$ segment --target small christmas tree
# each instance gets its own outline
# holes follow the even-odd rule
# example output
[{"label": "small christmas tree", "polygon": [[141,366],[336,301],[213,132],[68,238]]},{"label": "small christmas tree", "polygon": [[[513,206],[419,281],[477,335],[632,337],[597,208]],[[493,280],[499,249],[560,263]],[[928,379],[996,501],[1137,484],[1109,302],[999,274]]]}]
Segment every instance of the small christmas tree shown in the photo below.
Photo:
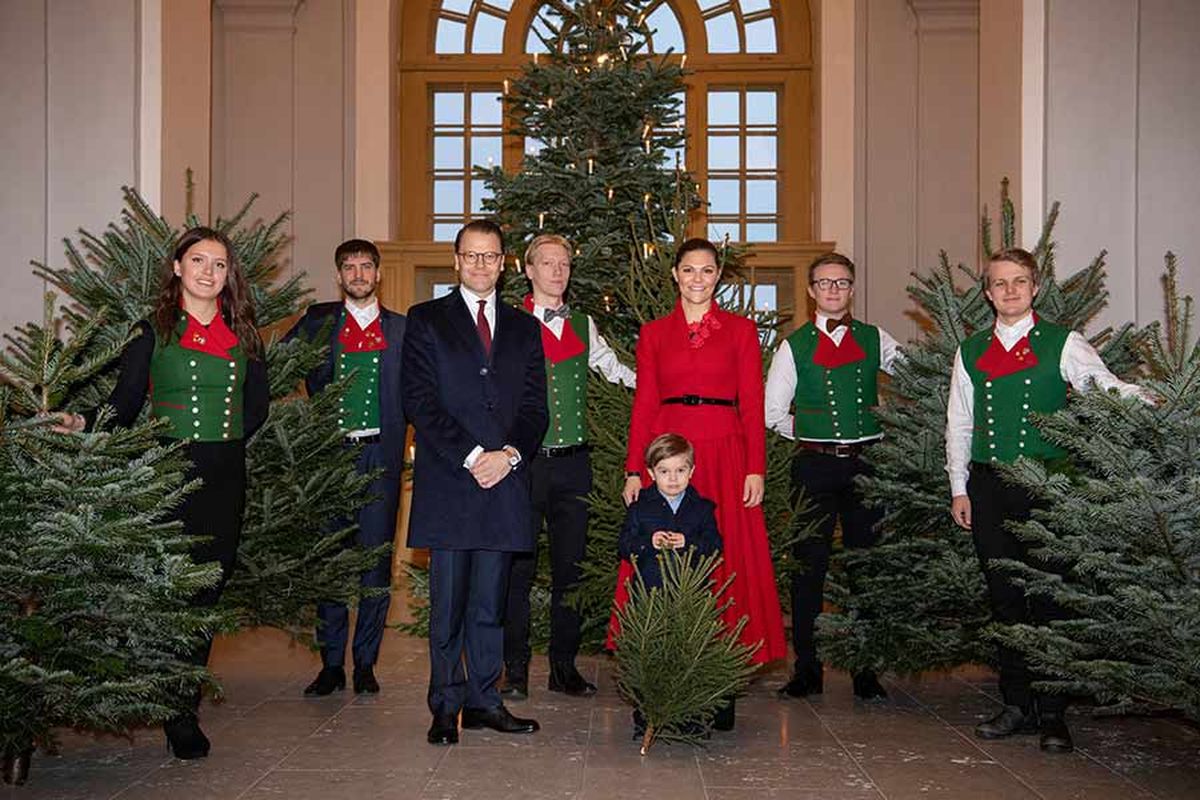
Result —
[{"label": "small christmas tree", "polygon": [[[353,453],[340,446],[342,432],[337,424],[338,386],[332,386],[318,398],[293,397],[298,381],[326,355],[322,345],[297,338],[287,343],[267,342],[267,359],[273,402],[269,420],[247,446],[247,509],[236,568],[222,596],[222,606],[234,612],[242,625],[270,625],[308,638],[316,621],[315,604],[324,599],[348,599],[360,596],[359,575],[376,563],[380,552],[344,546],[353,529],[335,520],[350,518],[365,501],[367,478],[356,473]],[[133,189],[124,188],[125,210],[100,236],[81,231],[78,244],[66,241],[66,266],[57,269],[38,264],[35,272],[63,290],[72,302],[64,311],[72,328],[84,326],[101,308],[108,309],[105,324],[96,333],[91,347],[112,356],[135,322],[148,316],[156,303],[162,265],[170,257],[180,232],[152,210]],[[274,255],[284,240],[282,214],[266,224],[248,221],[253,197],[232,218],[215,220],[213,226],[230,237],[250,288],[258,326],[265,328],[296,314],[307,292],[299,275],[278,283]],[[73,387],[64,405],[79,411],[105,402],[116,376],[114,363],[95,380]],[[184,221],[189,228],[201,223],[193,214]]]},{"label": "small christmas tree", "polygon": [[620,629],[616,652],[618,689],[635,706],[646,723],[640,751],[644,756],[656,739],[694,742],[709,729],[713,715],[729,698],[744,689],[757,667],[750,661],[757,648],[739,643],[745,618],[730,632],[721,620],[723,605],[720,599],[732,581],[732,577],[714,590],[711,577],[721,559],[719,554],[701,557],[691,550],[681,553],[672,550],[659,553],[663,585],[648,590],[636,565],[628,602],[618,613]]},{"label": "small christmas tree", "polygon": [[1035,544],[1053,572],[1042,572],[1022,564],[1008,564],[1027,591],[1051,595],[1071,615],[1046,627],[1004,626],[995,632],[1003,642],[1025,651],[1038,670],[1056,678],[1045,689],[1095,697],[1115,711],[1149,707],[1174,709],[1200,721],[1200,415],[1200,348],[1192,336],[1193,301],[1177,297],[1175,256],[1168,254],[1165,282],[1167,305],[1166,334],[1155,324],[1144,351],[1151,378],[1144,385],[1161,399],[1156,406],[1098,391],[1074,395],[1067,408],[1037,423],[1045,436],[1069,453],[1073,469],[1068,474],[1049,474],[1040,464],[1024,461],[1005,471],[1009,478],[1029,489],[1042,502],[1033,519],[1019,527],[1019,535]]},{"label": "small christmas tree", "polygon": [[193,565],[178,523],[166,521],[190,487],[184,484],[185,463],[179,446],[159,446],[160,424],[147,423],[108,433],[106,416],[99,417],[97,434],[85,437],[53,433],[44,417],[105,364],[124,342],[96,343],[107,321],[99,312],[60,340],[52,295],[47,296],[45,323],[29,324],[6,336],[10,347],[0,354],[0,750],[8,762],[30,750],[35,742],[51,747],[55,725],[116,732],[173,716],[181,686],[195,687],[207,674],[187,661],[201,631],[214,629],[221,617],[210,610],[187,607],[190,596],[219,579],[218,565]]},{"label": "small christmas tree", "polygon": [[[819,644],[823,660],[846,670],[908,673],[992,660],[994,649],[983,637],[989,618],[981,571],[969,534],[956,526],[949,515],[949,486],[944,468],[946,409],[953,358],[959,344],[974,331],[992,326],[994,314],[984,295],[981,273],[960,265],[955,270],[944,252],[937,268],[927,275],[917,275],[909,293],[924,316],[922,337],[908,345],[892,379],[886,386],[880,416],[888,435],[868,453],[876,475],[862,481],[867,502],[886,509],[881,542],[876,548],[838,553],[833,559],[827,596],[838,610],[818,618]],[[1063,280],[1058,279],[1052,235],[1059,208],[1053,205],[1033,253],[1040,265],[1035,311],[1043,318],[1074,329],[1080,329],[1106,305],[1103,252],[1087,267]],[[1091,338],[1106,362],[1118,373],[1135,365],[1138,338],[1128,325],[1116,333],[1108,328]],[[1015,213],[1004,182],[1001,189],[1001,249],[1015,246]],[[984,251],[993,253],[991,226],[985,209],[983,224]],[[845,576],[854,574],[853,591]]]}]

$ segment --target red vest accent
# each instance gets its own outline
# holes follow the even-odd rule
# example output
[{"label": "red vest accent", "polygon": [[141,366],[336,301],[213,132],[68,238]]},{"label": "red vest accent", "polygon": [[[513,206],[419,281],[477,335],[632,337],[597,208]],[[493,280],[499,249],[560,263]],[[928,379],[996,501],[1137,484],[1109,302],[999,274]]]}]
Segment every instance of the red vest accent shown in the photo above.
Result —
[{"label": "red vest accent", "polygon": [[237,337],[224,321],[218,306],[218,312],[208,326],[203,325],[190,314],[185,311],[187,325],[180,339],[180,346],[185,349],[199,352],[225,359],[230,359],[229,350],[238,345]]},{"label": "red vest accent", "polygon": [[[1009,350],[1005,350],[993,327],[993,334],[988,347],[974,365],[991,380],[1032,368],[1038,364],[1037,358],[1031,347],[1028,334],[1024,336]],[[1035,313],[1033,325],[1037,325],[1038,320]]]},{"label": "red vest accent", "polygon": [[[584,353],[586,348],[582,340],[578,337],[569,321],[564,320],[563,330],[561,338],[557,337],[543,321],[539,319],[539,323],[544,353],[546,360],[552,363],[558,363],[578,356]],[[525,296],[523,303],[525,310],[532,314],[534,306],[531,294]]]},{"label": "red vest accent", "polygon": [[382,331],[379,315],[364,329],[360,327],[353,314],[345,311],[345,322],[339,333],[338,340],[342,347],[344,352],[352,353],[378,351],[386,349],[387,344]]},{"label": "red vest accent", "polygon": [[824,333],[819,333],[817,346],[813,354],[813,362],[819,366],[832,369],[867,359],[866,353],[854,338],[851,329],[848,327],[839,345],[832,338]]}]

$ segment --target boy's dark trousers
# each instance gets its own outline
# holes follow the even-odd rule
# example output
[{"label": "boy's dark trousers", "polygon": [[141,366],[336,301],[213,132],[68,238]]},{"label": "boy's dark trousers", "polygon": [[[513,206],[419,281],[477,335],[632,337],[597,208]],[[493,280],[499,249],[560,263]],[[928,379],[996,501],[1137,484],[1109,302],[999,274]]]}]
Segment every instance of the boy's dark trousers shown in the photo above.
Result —
[{"label": "boy's dark trousers", "polygon": [[[967,490],[971,505],[971,533],[986,583],[989,603],[994,621],[1007,624],[1018,623],[1043,624],[1066,616],[1062,608],[1049,597],[1028,593],[1013,583],[1011,576],[991,563],[994,559],[1012,559],[1045,570],[1047,566],[1031,554],[1029,546],[1006,528],[1006,523],[1027,520],[1034,505],[1033,499],[1025,489],[1003,481],[997,470],[984,463],[972,462]],[[999,685],[1006,705],[1018,706],[1028,712],[1036,706],[1040,713],[1062,713],[1068,702],[1067,696],[1038,693],[1032,690],[1031,683],[1046,677],[1033,671],[1020,651],[999,645]]]},{"label": "boy's dark trousers", "polygon": [[840,521],[844,548],[853,549],[874,546],[878,537],[877,526],[882,516],[882,511],[866,507],[855,484],[857,475],[871,474],[870,468],[857,454],[845,457],[799,448],[792,459],[793,502],[802,489],[810,509],[799,521],[801,527],[811,519],[817,522],[816,535],[798,542],[792,548],[797,567],[791,578],[792,630],[797,672],[813,668],[819,663],[814,638],[815,621],[822,610],[825,580],[828,568],[835,525]]}]

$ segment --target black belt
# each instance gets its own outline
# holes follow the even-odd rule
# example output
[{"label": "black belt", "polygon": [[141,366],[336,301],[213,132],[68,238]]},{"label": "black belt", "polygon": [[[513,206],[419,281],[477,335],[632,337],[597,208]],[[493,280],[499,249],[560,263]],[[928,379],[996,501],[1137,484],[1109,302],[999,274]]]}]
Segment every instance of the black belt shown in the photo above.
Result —
[{"label": "black belt", "polygon": [[558,458],[570,456],[577,453],[590,451],[591,447],[587,442],[572,445],[558,446],[540,447],[538,451],[539,455],[550,458]]},{"label": "black belt", "polygon": [[867,446],[875,443],[878,439],[868,441],[849,443],[821,442],[804,440],[797,440],[796,444],[799,448],[841,458],[847,458],[859,456]]},{"label": "black belt", "polygon": [[381,442],[382,438],[381,434],[373,434],[369,435],[356,437],[350,436],[345,436],[343,440],[344,444],[351,445],[362,445],[373,444]]},{"label": "black belt", "polygon": [[737,406],[737,401],[732,399],[704,397],[690,394],[681,396],[669,397],[662,400],[662,404],[679,404],[693,406],[702,405]]}]

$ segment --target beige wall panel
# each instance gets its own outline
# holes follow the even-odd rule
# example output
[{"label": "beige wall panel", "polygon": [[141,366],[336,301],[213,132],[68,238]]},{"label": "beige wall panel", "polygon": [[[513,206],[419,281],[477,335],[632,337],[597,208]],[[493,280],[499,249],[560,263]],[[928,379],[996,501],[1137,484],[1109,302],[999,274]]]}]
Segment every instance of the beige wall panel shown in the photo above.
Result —
[{"label": "beige wall panel", "polygon": [[1137,4],[1128,0],[1054,0],[1047,7],[1046,163],[1046,198],[1061,201],[1063,209],[1056,232],[1060,270],[1064,275],[1087,265],[1102,248],[1108,250],[1110,305],[1095,323],[1100,327],[1134,318],[1137,157]]},{"label": "beige wall panel", "polygon": [[871,322],[882,326],[903,342],[915,335],[916,325],[904,315],[912,307],[905,290],[912,270],[920,266],[917,262],[917,154],[918,150],[917,85],[918,72],[916,22],[909,5],[902,0],[865,2],[865,122],[867,129],[864,158],[863,213],[857,224],[862,226],[863,252],[856,253],[857,262],[867,276],[866,291],[857,297],[857,313]]},{"label": "beige wall panel", "polygon": [[1018,209],[1017,229],[1019,242],[1022,236],[1019,199],[1021,195],[1022,26],[1022,0],[987,0],[980,4],[979,57],[979,187],[982,203],[987,204],[993,216],[998,213],[999,190],[1002,179],[1009,178],[1010,192]]},{"label": "beige wall panel", "polygon": [[1139,324],[1161,318],[1164,308],[1160,281],[1164,252],[1171,249],[1179,258],[1182,290],[1200,299],[1200,103],[1200,61],[1196,49],[1200,36],[1200,4],[1190,0],[1141,0],[1137,154],[1137,244],[1136,311]]},{"label": "beige wall panel", "polygon": [[46,201],[46,76],[45,33],[46,13],[44,0],[13,0],[0,3],[0,104],[5,116],[0,135],[0,175],[4,175],[4,186],[0,196],[0,246],[5,254],[5,261],[0,267],[0,332],[7,332],[15,325],[40,317],[41,280],[35,279],[27,265],[31,259],[44,260],[47,254]]},{"label": "beige wall panel", "polygon": [[353,180],[353,162],[347,149],[347,133],[353,142],[353,97],[347,67],[346,24],[352,21],[353,9],[346,0],[307,0],[296,13],[295,66],[295,161],[293,206],[294,269],[305,271],[320,300],[337,297],[332,261],[333,250],[353,229],[353,194],[347,191],[347,179]]},{"label": "beige wall panel", "polygon": [[940,251],[945,250],[953,262],[961,262],[973,267],[978,263],[979,238],[978,225],[980,202],[978,180],[978,30],[968,19],[953,18],[934,25],[919,20],[918,118],[917,243],[917,264],[925,269],[937,263]]},{"label": "beige wall panel", "polygon": [[168,0],[162,7],[163,66],[162,73],[163,94],[162,107],[162,212],[173,224],[181,225],[186,209],[186,170],[193,170],[193,210],[203,219],[209,218],[211,189],[212,93],[212,0]]},{"label": "beige wall panel", "polygon": [[391,204],[394,188],[393,154],[395,150],[392,121],[395,117],[392,106],[395,95],[395,70],[392,54],[395,41],[395,21],[399,16],[399,0],[358,0],[355,10],[354,57],[354,212],[355,234],[371,239],[384,240],[393,238],[394,215]]}]

